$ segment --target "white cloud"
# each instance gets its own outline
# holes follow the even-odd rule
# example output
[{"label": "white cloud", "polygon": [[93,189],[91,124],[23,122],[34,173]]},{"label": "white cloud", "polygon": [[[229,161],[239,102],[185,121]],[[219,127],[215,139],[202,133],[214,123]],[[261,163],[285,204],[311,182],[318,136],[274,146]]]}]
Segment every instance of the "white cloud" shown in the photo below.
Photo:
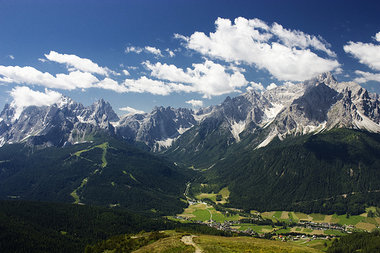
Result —
[{"label": "white cloud", "polygon": [[[133,52],[134,53],[139,54],[143,52],[152,54],[156,56],[162,57],[163,56],[161,50],[157,48],[150,46],[145,46],[144,48],[132,46],[129,46],[125,48],[125,53],[129,53]],[[169,53],[170,55],[170,52]]]},{"label": "white cloud", "polygon": [[[372,69],[376,70],[380,70],[380,45],[376,45],[371,43],[353,42],[351,40],[348,44],[343,47],[344,51],[347,53],[352,54],[355,58],[359,60],[359,62],[368,66]],[[380,39],[380,32],[376,34],[376,39]]]},{"label": "white cloud", "polygon": [[130,74],[128,70],[123,70],[123,74],[126,76],[129,76]]},{"label": "white cloud", "polygon": [[168,84],[162,81],[154,80],[148,78],[144,76],[143,76],[136,80],[132,79],[126,79],[123,84],[124,84],[129,92],[144,93],[146,92],[151,93],[157,95],[169,95],[173,90],[170,84]]},{"label": "white cloud", "polygon": [[189,41],[189,38],[183,35],[176,33],[175,32],[174,37],[175,39],[179,39],[184,41],[187,42]]},{"label": "white cloud", "polygon": [[114,80],[107,77],[102,80],[97,79],[95,76],[90,73],[87,73],[79,71],[74,71],[67,74],[59,73],[54,76],[49,73],[45,72],[41,72],[33,67],[5,66],[0,66],[0,81],[10,83],[34,85],[38,85],[43,86],[49,88],[61,89],[66,90],[83,89],[92,88],[99,88],[111,90],[118,92],[127,92],[127,88]]},{"label": "white cloud", "polygon": [[335,69],[334,74],[337,75],[342,74],[343,73],[343,69],[340,67],[339,67]]},{"label": "white cloud", "polygon": [[135,52],[133,53],[140,54],[143,50],[143,49],[139,47],[131,46],[127,47],[126,46],[125,53]]},{"label": "white cloud", "polygon": [[44,63],[48,61],[47,60],[43,58],[38,58],[38,62],[39,61]]},{"label": "white cloud", "polygon": [[191,105],[194,107],[202,107],[203,105],[203,101],[201,100],[197,100],[191,99],[191,100],[184,102]]},{"label": "white cloud", "polygon": [[175,53],[171,50],[168,48],[165,50],[169,55],[170,57],[174,57],[175,55]]},{"label": "white cloud", "polygon": [[251,83],[250,81],[250,85],[252,85],[246,88],[248,89],[260,90],[259,91],[265,90],[264,86],[260,83],[262,82],[257,83],[252,81]]},{"label": "white cloud", "polygon": [[224,60],[228,62],[238,63],[238,62],[255,65],[258,69],[266,69],[271,74],[279,80],[300,81],[311,78],[320,73],[330,71],[340,66],[337,60],[329,58],[323,58],[310,50],[313,49],[324,52],[331,57],[335,57],[335,53],[329,49],[329,44],[319,37],[309,35],[299,31],[289,30],[285,29],[280,25],[276,23],[270,26],[258,19],[252,19],[250,20],[241,17],[234,19],[234,24],[228,19],[217,18],[216,23],[216,31],[208,36],[204,33],[200,32],[195,32],[189,37],[177,34],[173,37],[183,40],[187,48],[194,50],[204,55]]},{"label": "white cloud", "polygon": [[8,57],[12,60],[14,60],[16,58],[12,55],[8,55]]},{"label": "white cloud", "polygon": [[332,46],[321,38],[317,38],[316,36],[309,35],[297,30],[290,30],[283,28],[281,24],[274,23],[270,30],[273,34],[277,36],[282,43],[288,47],[298,47],[302,49],[306,49],[309,47],[322,51],[332,57],[336,57],[335,53],[327,48]]},{"label": "white cloud", "polygon": [[380,32],[376,33],[375,37],[376,41],[380,42]]},{"label": "white cloud", "polygon": [[196,64],[191,65],[194,68],[187,68],[186,70],[179,68],[174,65],[163,64],[159,62],[152,64],[148,61],[143,63],[151,72],[152,76],[160,79],[175,82],[185,83],[190,85],[183,86],[183,89],[200,93],[204,95],[204,97],[211,98],[209,97],[225,94],[239,90],[237,88],[247,85],[248,83],[243,74],[238,71],[234,71],[233,73],[229,73],[225,67],[206,59],[204,63]]},{"label": "white cloud", "polygon": [[24,86],[17,86],[11,90],[10,94],[13,99],[10,105],[16,109],[15,115],[13,119],[18,119],[24,108],[34,105],[37,106],[49,106],[53,104],[58,103],[62,100],[62,94],[58,92],[45,89],[45,92],[41,92],[32,90],[28,87]]},{"label": "white cloud", "polygon": [[45,54],[45,56],[48,60],[63,64],[66,64],[69,69],[69,70],[73,69],[73,71],[78,70],[91,73],[108,76],[110,73],[115,74],[114,72],[105,67],[101,67],[97,64],[93,62],[89,59],[83,58],[81,58],[75,55],[65,54],[61,54],[51,50],[49,54]]},{"label": "white cloud", "polygon": [[356,69],[355,74],[362,76],[354,79],[354,81],[360,83],[364,83],[370,81],[375,81],[380,82],[380,73],[374,73],[366,72],[358,70],[357,71]]},{"label": "white cloud", "polygon": [[163,56],[160,49],[154,48],[156,47],[146,46],[145,49],[147,52],[153,54],[157,56],[161,56],[161,57]]},{"label": "white cloud", "polygon": [[144,114],[145,112],[141,110],[136,109],[128,106],[124,107],[118,109],[121,111],[124,111],[128,113],[126,114]]},{"label": "white cloud", "polygon": [[50,88],[55,88],[68,90],[72,90],[78,88],[88,88],[93,86],[99,81],[96,77],[89,73],[84,73],[79,71],[71,72],[68,74],[58,74],[54,76],[47,72],[42,72],[32,67],[28,66],[24,67],[14,66],[0,66],[0,77],[4,82],[4,77],[9,83],[26,84],[39,85],[44,86]]},{"label": "white cloud", "polygon": [[269,84],[266,88],[267,90],[271,90],[276,88],[278,86],[274,83]]},{"label": "white cloud", "polygon": [[114,80],[109,78],[105,78],[105,79],[99,82],[96,86],[96,87],[109,90],[112,90],[116,92],[121,93],[128,92],[128,90],[124,85],[120,85],[117,81]]}]

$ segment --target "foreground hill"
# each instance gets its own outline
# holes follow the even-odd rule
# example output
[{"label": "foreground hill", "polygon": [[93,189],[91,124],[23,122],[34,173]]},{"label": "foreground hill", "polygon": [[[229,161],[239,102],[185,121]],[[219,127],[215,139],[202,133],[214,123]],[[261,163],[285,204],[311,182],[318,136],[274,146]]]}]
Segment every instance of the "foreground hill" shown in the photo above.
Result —
[{"label": "foreground hill", "polygon": [[133,210],[154,212],[158,214],[172,214],[181,210],[186,204],[180,199],[185,189],[185,184],[192,175],[191,171],[181,169],[172,163],[140,150],[121,141],[107,137],[99,137],[96,141],[60,148],[53,147],[42,149],[37,149],[20,144],[6,145],[0,148],[0,197],[4,199],[11,198],[16,199],[37,200],[101,205],[106,206],[117,206],[126,207]]},{"label": "foreground hill", "polygon": [[161,252],[190,252],[203,253],[220,252],[271,252],[275,253],[280,252],[304,253],[309,252],[322,252],[322,251],[304,246],[292,244],[284,242],[248,237],[230,237],[207,235],[202,234],[192,235],[188,233],[181,233],[170,231],[166,231],[159,233],[154,233],[140,234],[132,237],[127,235],[114,237],[86,248],[86,253],[117,252],[132,252],[132,248],[136,253]]}]

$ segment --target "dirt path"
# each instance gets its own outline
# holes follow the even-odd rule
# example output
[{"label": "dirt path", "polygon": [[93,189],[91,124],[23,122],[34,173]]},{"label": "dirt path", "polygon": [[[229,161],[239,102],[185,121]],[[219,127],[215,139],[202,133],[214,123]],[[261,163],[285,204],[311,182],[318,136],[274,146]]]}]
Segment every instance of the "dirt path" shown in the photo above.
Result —
[{"label": "dirt path", "polygon": [[196,244],[194,243],[193,238],[196,236],[192,235],[190,236],[183,236],[181,239],[181,240],[185,245],[189,245],[194,247],[195,249],[195,253],[201,253],[203,252],[201,248]]}]

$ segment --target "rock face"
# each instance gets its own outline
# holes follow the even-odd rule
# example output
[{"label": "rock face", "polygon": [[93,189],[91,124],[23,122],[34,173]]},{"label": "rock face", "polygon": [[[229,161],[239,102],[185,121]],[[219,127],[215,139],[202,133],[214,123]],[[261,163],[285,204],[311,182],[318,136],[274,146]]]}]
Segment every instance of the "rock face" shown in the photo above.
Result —
[{"label": "rock face", "polygon": [[221,105],[207,107],[198,110],[157,107],[150,113],[127,115],[120,119],[112,109],[110,104],[101,99],[88,108],[67,98],[62,98],[61,103],[50,106],[37,107],[33,106],[25,108],[19,117],[15,119],[15,108],[7,104],[0,115],[0,147],[6,143],[25,142],[35,145],[54,146],[59,146],[86,141],[94,134],[101,131],[116,135],[131,142],[143,142],[154,151],[159,151],[172,147],[178,149],[183,149],[187,152],[202,152],[206,146],[217,145],[224,148],[258,132],[261,131],[260,136],[255,137],[260,142],[253,144],[254,148],[259,148],[265,146],[275,137],[282,139],[289,135],[297,135],[328,130],[336,127],[341,128],[361,129],[373,132],[380,132],[380,103],[378,95],[369,93],[359,85],[352,82],[340,83],[329,73],[324,73],[313,79],[297,84],[287,84],[261,93],[252,89],[241,95],[233,98],[227,97]]},{"label": "rock face", "polygon": [[81,104],[75,102],[68,98],[62,98],[61,103],[50,106],[43,106],[39,107],[33,106],[26,107],[22,112],[18,118],[15,118],[15,110],[10,105],[6,105],[0,115],[1,120],[0,127],[0,145],[7,143],[25,142],[30,145],[47,146],[62,146],[75,143],[82,142],[89,140],[90,136],[99,131],[103,131],[113,133],[114,129],[110,121],[119,119],[108,102],[100,100],[95,103],[90,107],[85,107]]},{"label": "rock face", "polygon": [[194,112],[191,110],[182,108],[176,109],[169,107],[166,108],[162,107],[156,107],[151,113],[128,115],[124,117],[118,122],[114,124],[116,130],[116,134],[124,138],[129,140],[143,142],[155,151],[159,151],[163,148],[171,146],[172,142],[196,123],[194,116]]}]

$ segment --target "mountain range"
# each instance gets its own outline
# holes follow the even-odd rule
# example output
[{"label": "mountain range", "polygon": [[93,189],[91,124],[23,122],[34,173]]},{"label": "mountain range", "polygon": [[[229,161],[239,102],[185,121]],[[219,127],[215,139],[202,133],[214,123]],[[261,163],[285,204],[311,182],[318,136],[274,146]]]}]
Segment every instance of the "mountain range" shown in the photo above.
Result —
[{"label": "mountain range", "polygon": [[[0,196],[22,196],[27,199],[40,200],[60,199],[65,202],[89,203],[104,205],[120,205],[134,209],[154,210],[154,203],[161,203],[158,211],[164,213],[178,211],[175,205],[182,206],[180,199],[187,181],[192,181],[194,189],[200,189],[199,185],[208,184],[208,189],[217,192],[223,187],[228,187],[231,192],[229,205],[245,209],[274,210],[292,209],[306,211],[330,212],[334,210],[341,212],[359,212],[366,204],[380,205],[379,189],[380,175],[377,168],[380,163],[380,101],[378,95],[369,92],[354,82],[339,82],[329,73],[324,73],[311,80],[295,84],[290,83],[267,90],[259,91],[252,88],[233,98],[227,97],[222,104],[193,110],[184,108],[156,107],[149,113],[130,114],[119,117],[113,110],[110,104],[102,99],[87,107],[63,96],[60,102],[50,106],[28,106],[19,113],[13,104],[6,105],[0,115],[0,168]],[[58,187],[36,178],[56,178],[59,173]],[[46,159],[42,167],[30,162],[41,160],[48,153],[57,160]],[[125,193],[127,187],[129,192],[149,200],[148,204]],[[11,158],[8,152],[13,149],[15,155]],[[40,189],[49,189],[50,195]],[[141,151],[130,145],[145,149]],[[84,170],[77,171],[80,166]],[[154,178],[161,182],[155,183]]]},{"label": "mountain range", "polygon": [[352,82],[339,83],[330,73],[324,73],[311,80],[296,84],[289,83],[269,90],[258,91],[251,88],[245,93],[234,98],[227,97],[222,104],[199,109],[195,111],[187,108],[155,107],[151,113],[129,114],[125,115],[120,118],[113,110],[110,104],[101,99],[87,108],[67,97],[62,97],[61,102],[50,106],[30,106],[23,109],[20,115],[16,115],[16,109],[7,103],[0,115],[0,144],[25,142],[33,145],[52,146],[62,146],[84,142],[91,139],[91,135],[100,130],[132,142],[141,142],[148,146],[151,151],[160,151],[172,147],[189,129],[203,136],[201,141],[189,144],[196,147],[193,152],[200,150],[206,145],[208,136],[218,133],[224,135],[227,145],[238,142],[248,134],[252,134],[256,131],[265,129],[265,138],[253,148],[265,147],[276,135],[281,139],[291,135],[307,134],[313,132],[322,132],[336,127],[340,128],[361,129],[373,132],[380,132],[380,103],[378,95],[370,93],[359,85]]}]

